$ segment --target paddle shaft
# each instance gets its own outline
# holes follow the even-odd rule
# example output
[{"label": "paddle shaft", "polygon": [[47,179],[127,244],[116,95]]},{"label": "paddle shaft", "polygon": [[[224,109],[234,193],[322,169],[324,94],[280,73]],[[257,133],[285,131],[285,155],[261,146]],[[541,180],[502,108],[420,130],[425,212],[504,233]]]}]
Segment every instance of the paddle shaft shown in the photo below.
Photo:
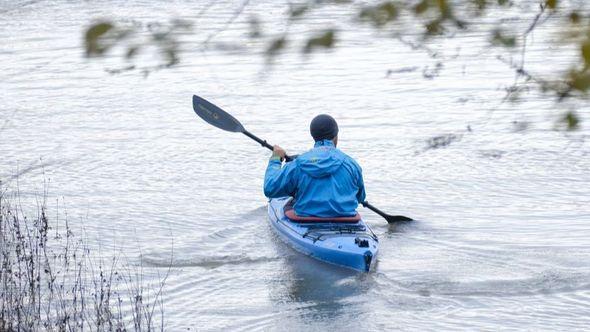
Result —
[{"label": "paddle shaft", "polygon": [[269,144],[266,140],[263,140],[246,130],[244,128],[244,131],[242,131],[243,134],[249,137],[257,142],[262,145],[262,146],[267,148],[272,151],[273,150],[273,146]]},{"label": "paddle shaft", "polygon": [[399,222],[404,222],[413,221],[413,219],[405,216],[395,215],[390,215],[380,210],[371,204],[367,201],[360,203],[365,207],[371,210],[384,218],[388,223],[393,224]]},{"label": "paddle shaft", "polygon": [[362,205],[367,208],[368,208],[381,216],[385,218],[387,218],[389,215],[380,210],[371,204],[367,201],[363,202],[362,201]]},{"label": "paddle shaft", "polygon": [[[241,132],[245,135],[249,137],[260,144],[264,147],[265,147],[272,151],[274,150],[274,147],[271,145],[265,140],[263,140],[251,133],[245,129]],[[289,162],[293,160],[294,158],[290,156],[286,155],[285,158],[286,161]]]}]

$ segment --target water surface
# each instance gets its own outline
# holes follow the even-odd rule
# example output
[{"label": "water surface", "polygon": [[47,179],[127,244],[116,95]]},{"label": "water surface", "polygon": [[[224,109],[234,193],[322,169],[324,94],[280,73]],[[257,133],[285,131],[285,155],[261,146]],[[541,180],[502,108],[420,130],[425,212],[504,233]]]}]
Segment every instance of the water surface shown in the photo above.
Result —
[{"label": "water surface", "polygon": [[[291,48],[270,67],[266,67],[260,42],[246,40],[248,15],[260,14],[269,32],[283,32],[285,6],[271,1],[250,2],[235,22],[225,27],[240,2],[217,3],[201,13],[206,3],[178,1],[162,3],[111,0],[106,2],[4,1],[0,4],[0,108],[2,117],[0,173],[5,178],[30,165],[46,165],[19,178],[20,191],[28,198],[41,190],[43,177],[50,179],[51,198],[62,197],[73,227],[85,228],[91,247],[121,251],[135,264],[142,264],[150,276],[173,266],[165,288],[165,322],[168,330],[435,330],[499,330],[584,330],[590,323],[590,164],[587,125],[571,135],[552,130],[561,109],[551,98],[533,91],[520,103],[503,102],[505,87],[514,81],[514,72],[495,57],[507,51],[488,47],[478,33],[463,35],[436,47],[444,57],[434,58],[350,22],[348,10],[341,8],[290,28],[303,35],[335,20],[343,33],[339,47],[330,53],[304,57]],[[268,152],[241,135],[223,132],[199,120],[191,110],[192,94],[203,96],[234,114],[252,132],[297,154],[312,146],[307,127],[314,115],[325,111],[335,116],[341,126],[340,147],[362,164],[369,201],[383,210],[416,218],[417,222],[392,228],[370,211],[361,211],[381,240],[377,268],[369,274],[356,274],[303,257],[280,242],[268,227],[262,185]],[[82,32],[92,19],[108,18],[123,22],[165,22],[176,16],[195,22],[195,32],[181,37],[183,52],[180,65],[144,76],[139,70],[112,75],[104,70],[128,65],[116,53],[100,61],[83,58]],[[544,67],[544,33],[540,29],[528,49],[527,62],[532,69]],[[242,41],[243,50],[228,52],[202,45],[211,34],[223,30],[212,41],[222,42]],[[429,149],[429,140],[441,135],[454,135],[450,146]],[[422,71],[435,69],[438,62],[444,63],[438,78],[424,79]],[[572,58],[566,52],[560,60],[565,67]]]}]

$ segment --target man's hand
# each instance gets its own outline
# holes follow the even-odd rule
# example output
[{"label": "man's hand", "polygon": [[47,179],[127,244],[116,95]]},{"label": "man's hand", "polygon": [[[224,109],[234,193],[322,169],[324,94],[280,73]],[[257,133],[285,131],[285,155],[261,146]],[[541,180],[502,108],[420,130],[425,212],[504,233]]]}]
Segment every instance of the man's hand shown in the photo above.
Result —
[{"label": "man's hand", "polygon": [[274,145],[273,148],[273,157],[278,156],[281,160],[282,161],[285,159],[286,153],[284,149],[277,145]]}]

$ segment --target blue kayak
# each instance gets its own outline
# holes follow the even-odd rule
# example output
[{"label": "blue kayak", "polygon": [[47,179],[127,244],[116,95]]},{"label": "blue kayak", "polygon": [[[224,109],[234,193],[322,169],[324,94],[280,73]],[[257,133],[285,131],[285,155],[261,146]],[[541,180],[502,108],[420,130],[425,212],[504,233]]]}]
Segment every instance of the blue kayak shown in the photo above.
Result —
[{"label": "blue kayak", "polygon": [[364,272],[368,272],[376,260],[378,249],[378,239],[367,224],[362,220],[350,223],[334,222],[296,222],[285,216],[284,207],[289,202],[290,197],[270,199],[268,207],[269,220],[273,228],[283,241],[298,251],[322,261]]}]

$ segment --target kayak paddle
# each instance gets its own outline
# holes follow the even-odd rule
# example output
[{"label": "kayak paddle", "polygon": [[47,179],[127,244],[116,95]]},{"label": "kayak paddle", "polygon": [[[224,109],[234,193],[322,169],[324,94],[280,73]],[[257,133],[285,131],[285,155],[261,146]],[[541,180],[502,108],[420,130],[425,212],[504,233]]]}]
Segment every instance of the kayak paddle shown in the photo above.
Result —
[{"label": "kayak paddle", "polygon": [[[200,97],[193,94],[193,108],[196,114],[208,123],[223,130],[231,132],[240,132],[272,151],[274,147],[265,140],[262,140],[245,129],[241,123],[231,115],[215,105]],[[293,160],[293,157],[286,155],[285,158],[288,162]]]},{"label": "kayak paddle", "polygon": [[365,207],[373,211],[384,218],[388,223],[393,224],[397,222],[409,222],[414,220],[411,218],[399,215],[389,215],[375,207],[367,201],[360,203]]},{"label": "kayak paddle", "polygon": [[[196,114],[208,123],[223,130],[231,132],[240,132],[272,151],[274,147],[265,140],[262,140],[245,129],[241,123],[231,115],[217,106],[198,96],[193,95],[193,108]],[[413,221],[413,219],[403,216],[395,216],[387,214],[366,201],[361,203],[365,207],[373,211],[384,218],[389,223]],[[287,162],[294,160],[294,157],[286,155],[285,158]]]}]

